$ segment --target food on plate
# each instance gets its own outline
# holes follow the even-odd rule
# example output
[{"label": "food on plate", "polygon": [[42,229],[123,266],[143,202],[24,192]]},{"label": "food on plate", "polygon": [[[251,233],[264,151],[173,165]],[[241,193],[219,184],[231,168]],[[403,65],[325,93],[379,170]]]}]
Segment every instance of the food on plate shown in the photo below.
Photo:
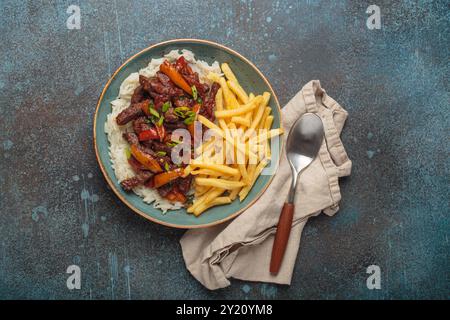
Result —
[{"label": "food on plate", "polygon": [[[129,75],[121,84],[118,98],[111,103],[112,111],[107,117],[105,128],[110,145],[109,151],[115,175],[124,191],[133,192],[164,212],[186,207],[188,212],[197,216],[209,208],[230,203],[239,196],[239,202],[244,200],[258,177],[270,160],[270,139],[283,133],[282,129],[272,129],[273,118],[269,105],[270,95],[267,91],[260,95],[248,94],[244,89],[228,64],[215,62],[211,64],[196,59],[192,52],[173,50],[161,58],[151,60],[147,67]],[[187,162],[173,155],[179,152],[188,154]],[[183,130],[187,132],[187,136],[178,134]]]},{"label": "food on plate", "polygon": [[[239,196],[239,201],[244,201],[258,177],[271,159],[269,139],[283,133],[282,129],[271,129],[273,121],[271,114],[271,109],[268,105],[271,93],[265,92],[261,95],[256,96],[252,93],[248,94],[243,88],[227,63],[222,63],[221,70],[223,74],[212,72],[208,75],[209,79],[221,85],[215,98],[215,116],[217,123],[199,114],[198,121],[213,131],[216,135],[196,149],[197,155],[184,170],[186,176],[194,176],[194,199],[187,211],[197,216],[212,207],[230,203]],[[231,165],[226,160],[229,148],[233,151]],[[219,147],[215,148],[218,142]]]}]

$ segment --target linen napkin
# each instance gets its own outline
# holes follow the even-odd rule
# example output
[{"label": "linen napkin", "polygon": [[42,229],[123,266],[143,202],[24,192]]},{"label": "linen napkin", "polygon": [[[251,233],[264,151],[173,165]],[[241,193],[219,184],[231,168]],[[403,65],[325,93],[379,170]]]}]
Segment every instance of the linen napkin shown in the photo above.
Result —
[{"label": "linen napkin", "polygon": [[309,217],[324,213],[331,216],[337,212],[341,196],[337,178],[349,175],[351,171],[351,163],[340,139],[340,135],[348,113],[322,89],[318,80],[313,80],[306,84],[289,102],[282,110],[282,122],[285,129],[284,141],[293,123],[303,114],[309,112],[318,114],[324,123],[325,137],[318,155],[308,168],[300,175],[296,190],[295,212],[291,233],[279,273],[275,276],[269,273],[272,246],[281,209],[287,198],[291,173],[284,149],[274,178],[266,191],[252,206],[232,221],[209,228],[189,230],[185,233],[180,241],[186,266],[193,276],[210,290],[226,287],[230,284],[229,278],[283,284],[290,284],[300,243],[301,233]]}]

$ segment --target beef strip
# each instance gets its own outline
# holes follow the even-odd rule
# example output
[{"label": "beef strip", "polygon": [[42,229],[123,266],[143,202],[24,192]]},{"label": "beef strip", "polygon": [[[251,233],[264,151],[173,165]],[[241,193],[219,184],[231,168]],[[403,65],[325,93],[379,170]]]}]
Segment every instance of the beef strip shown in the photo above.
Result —
[{"label": "beef strip", "polygon": [[142,101],[143,100],[148,99],[149,95],[148,94],[143,88],[140,84],[134,91],[132,96],[131,99],[131,104],[137,103]]},{"label": "beef strip", "polygon": [[148,169],[134,158],[132,155],[128,160],[128,162],[132,168],[135,172],[136,173],[138,173],[142,171],[148,171]]},{"label": "beef strip", "polygon": [[135,187],[144,183],[154,175],[149,171],[141,171],[135,176],[131,178],[123,180],[120,184],[122,188],[126,191],[130,191]]},{"label": "beef strip", "polygon": [[193,100],[186,97],[187,96],[182,96],[180,97],[176,97],[172,99],[173,105],[176,107],[190,107]]},{"label": "beef strip", "polygon": [[131,145],[135,144],[138,145],[139,145],[139,142],[138,137],[135,133],[129,132],[125,132],[127,133],[123,133],[123,136],[126,141]]},{"label": "beef strip", "polygon": [[192,175],[188,175],[187,177],[183,178],[179,178],[176,180],[179,191],[185,195],[187,194],[191,187]]},{"label": "beef strip", "polygon": [[183,90],[179,88],[164,74],[160,72],[157,72],[157,76],[152,78],[147,78],[141,75],[139,77],[139,81],[144,90],[154,98],[159,95],[165,96],[167,99],[164,101],[168,101],[172,97],[183,95]]},{"label": "beef strip", "polygon": [[161,142],[156,140],[151,140],[143,142],[144,145],[149,148],[156,151],[162,151],[169,155],[171,154],[171,147],[170,147],[164,143]]},{"label": "beef strip", "polygon": [[165,102],[170,101],[170,97],[166,95],[156,94],[154,96],[154,100],[155,110],[156,108],[159,112],[161,110],[162,106]]},{"label": "beef strip", "polygon": [[133,123],[133,128],[134,132],[138,135],[143,131],[152,129],[152,125],[149,124],[147,118],[148,117],[143,116],[141,117],[136,118]]},{"label": "beef strip", "polygon": [[167,184],[162,186],[158,188],[157,187],[158,193],[162,196],[160,197],[165,197],[169,194],[172,189],[172,184],[170,183]]},{"label": "beef strip", "polygon": [[213,83],[205,101],[201,109],[200,113],[206,117],[211,121],[214,121],[215,117],[214,116],[215,101],[215,97],[220,86],[218,83]]},{"label": "beef strip", "polygon": [[187,129],[187,125],[182,121],[181,120],[171,123],[168,122],[164,125],[167,131],[170,132],[171,132],[177,129]]},{"label": "beef strip", "polygon": [[118,125],[124,125],[128,123],[128,122],[137,118],[138,117],[143,115],[143,112],[141,108],[141,103],[144,103],[142,102],[138,103],[136,103],[131,105],[127,108],[122,111],[116,118],[116,121]]},{"label": "beef strip", "polygon": [[169,107],[169,109],[165,112],[164,116],[166,125],[168,123],[174,123],[178,121],[179,120],[177,115],[175,114],[174,109],[173,107]]}]

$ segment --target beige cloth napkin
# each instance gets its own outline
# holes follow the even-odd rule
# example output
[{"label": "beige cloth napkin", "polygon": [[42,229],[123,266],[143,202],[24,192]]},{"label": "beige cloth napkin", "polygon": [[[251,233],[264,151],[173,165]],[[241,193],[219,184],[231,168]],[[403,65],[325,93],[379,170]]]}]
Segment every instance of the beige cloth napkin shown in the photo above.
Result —
[{"label": "beige cloth napkin", "polygon": [[351,171],[351,163],[339,138],[348,113],[322,89],[319,81],[313,80],[305,85],[289,102],[282,110],[283,126],[286,130],[285,139],[293,123],[303,114],[307,112],[317,113],[322,119],[325,131],[325,138],[317,157],[313,162],[300,176],[298,183],[293,226],[280,271],[276,277],[270,274],[269,267],[274,236],[281,209],[287,197],[291,173],[284,150],[280,161],[280,165],[271,184],[258,201],[231,222],[208,228],[190,230],[186,232],[180,241],[186,265],[191,274],[206,287],[212,290],[228,286],[230,277],[244,280],[290,284],[298,250],[302,231],[309,217],[317,215],[322,212],[330,216],[337,212],[341,195],[337,178],[349,175]]}]

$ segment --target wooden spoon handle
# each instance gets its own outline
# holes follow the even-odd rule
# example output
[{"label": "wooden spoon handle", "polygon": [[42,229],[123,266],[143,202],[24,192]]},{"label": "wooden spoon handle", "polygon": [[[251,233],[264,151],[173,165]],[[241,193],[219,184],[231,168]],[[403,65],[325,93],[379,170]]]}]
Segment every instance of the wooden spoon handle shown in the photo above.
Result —
[{"label": "wooden spoon handle", "polygon": [[270,266],[270,273],[276,275],[280,268],[284,255],[287,244],[290,234],[292,225],[294,209],[294,204],[285,202],[280,215],[272,251]]}]

